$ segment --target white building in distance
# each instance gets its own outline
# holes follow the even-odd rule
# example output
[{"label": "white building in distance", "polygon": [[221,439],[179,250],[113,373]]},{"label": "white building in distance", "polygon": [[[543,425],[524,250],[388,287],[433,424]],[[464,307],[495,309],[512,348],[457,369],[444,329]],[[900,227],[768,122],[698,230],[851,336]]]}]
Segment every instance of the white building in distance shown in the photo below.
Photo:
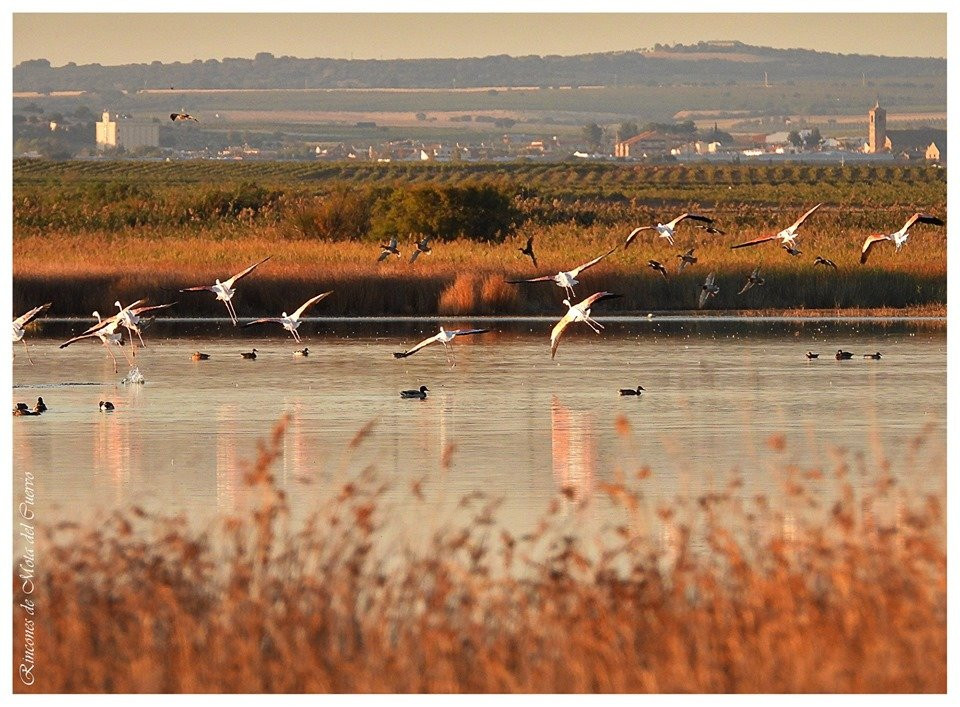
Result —
[{"label": "white building in distance", "polygon": [[159,147],[159,123],[126,119],[111,120],[111,115],[109,111],[103,111],[102,120],[96,123],[96,143],[98,148],[117,147],[121,146],[128,150],[143,147]]}]

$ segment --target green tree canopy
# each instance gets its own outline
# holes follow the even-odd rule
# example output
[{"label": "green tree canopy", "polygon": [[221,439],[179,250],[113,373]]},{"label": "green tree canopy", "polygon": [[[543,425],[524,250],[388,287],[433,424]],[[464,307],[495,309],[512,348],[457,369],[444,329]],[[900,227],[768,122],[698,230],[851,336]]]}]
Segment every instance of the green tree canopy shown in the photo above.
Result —
[{"label": "green tree canopy", "polygon": [[582,136],[587,145],[593,149],[599,148],[603,138],[603,129],[596,122],[583,127]]}]

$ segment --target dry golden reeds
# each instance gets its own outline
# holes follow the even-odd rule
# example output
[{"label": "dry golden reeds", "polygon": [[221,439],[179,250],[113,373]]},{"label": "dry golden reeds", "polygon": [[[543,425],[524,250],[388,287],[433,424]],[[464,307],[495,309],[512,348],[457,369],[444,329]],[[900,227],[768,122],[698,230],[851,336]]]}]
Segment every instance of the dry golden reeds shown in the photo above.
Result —
[{"label": "dry golden reeds", "polygon": [[[285,240],[274,227],[252,228],[227,237],[217,230],[191,235],[162,230],[146,233],[51,233],[16,236],[13,241],[14,309],[28,309],[35,301],[54,301],[57,316],[84,316],[103,307],[102,293],[109,290],[111,298],[167,300],[176,289],[224,277],[269,254],[274,257],[252,277],[246,279],[237,296],[238,308],[258,317],[282,310],[303,291],[322,287],[338,292],[325,306],[324,315],[553,314],[559,310],[560,291],[549,283],[515,286],[503,281],[556,272],[584,262],[621,241],[629,231],[627,225],[582,228],[562,224],[525,227],[516,242],[521,244],[533,234],[540,266],[535,270],[511,242],[496,246],[464,240],[434,245],[434,252],[410,267],[405,258],[377,262],[378,248],[369,243]],[[946,247],[942,229],[918,230],[900,253],[882,245],[863,267],[858,261],[863,231],[848,225],[838,229],[829,224],[832,212],[824,210],[827,224],[811,223],[797,243],[804,254],[793,258],[772,243],[731,251],[729,244],[767,233],[767,221],[724,237],[713,236],[687,226],[674,249],[661,239],[644,237],[582,274],[578,295],[604,289],[625,295],[609,311],[695,310],[698,289],[708,271],[716,271],[721,294],[710,301],[709,310],[816,310],[944,307],[946,300]],[[180,295],[172,316],[221,316],[215,302],[199,295]],[[694,245],[700,262],[677,273],[675,255]],[[748,274],[759,265],[767,284],[737,295]],[[666,280],[645,265],[652,258],[668,265]],[[838,270],[812,266],[816,254],[837,262]]]},{"label": "dry golden reeds", "polygon": [[[850,462],[840,453],[830,469],[783,469],[784,496],[748,498],[737,475],[717,491],[650,509],[644,489],[657,475],[646,468],[630,483],[621,472],[599,487],[600,501],[623,511],[623,520],[595,538],[573,536],[560,508],[571,500],[558,496],[534,531],[520,535],[496,524],[497,501],[479,491],[459,500],[458,518],[413,538],[385,495],[387,484],[370,468],[350,473],[299,528],[290,527],[286,497],[270,470],[282,447],[282,423],[245,473],[251,501],[249,511],[206,533],[189,530],[182,519],[153,516],[137,507],[118,511],[98,525],[45,527],[35,591],[38,681],[29,689],[15,680],[16,691],[72,692],[944,692],[946,688],[946,582],[945,523],[940,498],[910,495],[883,469],[858,471],[876,477],[873,485],[852,485]],[[413,481],[409,504],[421,516],[431,513],[428,478]],[[23,654],[23,632],[14,631],[14,662]],[[820,502],[820,487],[835,489],[828,504]],[[350,445],[360,445],[373,431],[365,427]],[[620,423],[619,434],[630,436],[629,424]]]}]

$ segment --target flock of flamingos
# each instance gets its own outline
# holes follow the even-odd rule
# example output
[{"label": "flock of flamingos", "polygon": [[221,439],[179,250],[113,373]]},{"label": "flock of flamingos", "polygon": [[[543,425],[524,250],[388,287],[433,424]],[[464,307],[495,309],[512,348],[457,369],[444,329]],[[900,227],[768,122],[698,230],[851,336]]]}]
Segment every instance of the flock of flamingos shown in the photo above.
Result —
[{"label": "flock of flamingos", "polygon": [[[599,334],[604,327],[591,316],[592,307],[600,301],[623,296],[601,290],[578,302],[573,302],[579,275],[619,249],[619,245],[595,258],[569,270],[526,279],[505,281],[511,284],[552,282],[565,291],[567,297],[562,300],[568,310],[551,331],[551,358],[555,357],[562,336],[570,324],[582,322]],[[118,363],[111,348],[120,348],[129,363],[134,362],[123,348],[122,329],[126,329],[135,356],[134,333],[142,346],[143,315],[172,307],[175,303],[147,305],[144,298],[125,306],[116,300],[117,313],[105,318],[95,311],[96,323],[59,346],[64,348],[84,339],[99,339],[112,359],[116,372]],[[946,225],[944,221],[934,216],[916,212],[894,233],[868,235],[861,246],[860,264],[865,263],[872,249],[884,242],[891,242],[898,252],[907,242],[911,228],[918,224]],[[653,231],[673,245],[676,228],[687,219],[709,233],[724,234],[714,224],[713,218],[693,213],[684,213],[668,222],[634,228],[621,246],[625,250],[643,231]],[[183,292],[208,291],[225,304],[232,325],[239,325],[239,320],[232,301],[238,282],[268,260],[269,256],[221,282],[218,278],[213,285],[200,285],[179,290]],[[792,256],[801,254],[796,247],[800,226],[823,205],[817,204],[780,232],[731,246],[735,249],[755,246],[767,242],[780,241],[780,246]],[[297,331],[305,311],[332,293],[328,291],[312,297],[291,313],[284,312],[278,317],[262,317],[246,322],[244,326],[278,322],[298,343],[302,341]],[[441,326],[439,332],[421,341],[406,351],[394,353],[394,358],[405,358],[434,343],[441,343],[446,348],[456,337],[486,333],[490,329],[468,329],[446,330]],[[27,325],[47,311],[53,303],[47,303],[36,307],[13,320],[13,342],[22,341],[29,360],[33,364],[24,336]],[[711,271],[699,289],[698,305],[702,308],[710,298],[718,294],[719,288],[715,283],[715,274]],[[396,237],[382,246],[378,261],[401,256]],[[409,262],[431,252],[430,237],[425,237],[416,243]],[[21,402],[14,410],[14,415],[39,414],[46,408],[41,398],[33,411]],[[693,248],[677,256],[679,270],[698,261]],[[739,293],[765,283],[756,267]],[[519,251],[537,266],[532,236]],[[416,390],[401,391],[401,397],[425,399],[428,390],[425,385]],[[666,267],[655,259],[646,264],[666,277]],[[818,256],[813,264],[836,268],[834,261]],[[639,386],[635,389],[621,389],[621,395],[639,395],[643,388]],[[838,349],[837,360],[850,358],[854,355]],[[197,351],[193,356],[194,360],[206,360],[210,356]],[[109,402],[101,401],[100,410],[114,409]],[[242,354],[244,358],[256,358],[256,350]],[[305,348],[295,351],[296,355],[306,356],[310,352]],[[819,354],[807,352],[808,358],[816,358]],[[880,359],[880,352],[866,356]]]}]

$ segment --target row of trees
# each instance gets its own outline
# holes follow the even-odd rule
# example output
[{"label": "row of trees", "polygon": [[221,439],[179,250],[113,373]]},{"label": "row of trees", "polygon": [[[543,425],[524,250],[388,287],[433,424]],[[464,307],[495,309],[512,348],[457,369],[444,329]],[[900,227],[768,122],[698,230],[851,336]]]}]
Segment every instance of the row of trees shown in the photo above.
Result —
[{"label": "row of trees", "polygon": [[514,190],[496,185],[479,183],[351,186],[343,183],[333,185],[319,194],[298,189],[272,188],[250,181],[224,185],[190,186],[160,186],[133,180],[85,182],[52,191],[33,187],[18,186],[13,202],[15,227],[45,230],[118,230],[145,227],[202,227],[233,222],[275,224],[286,237],[336,241],[385,239],[410,234],[427,235],[439,240],[467,238],[483,242],[499,242],[506,238],[523,216],[514,202]]},{"label": "row of trees", "polygon": [[520,217],[509,193],[492,185],[469,184],[459,186],[424,185],[406,188],[378,189],[359,189],[337,188],[323,198],[306,200],[299,203],[286,223],[287,235],[295,237],[338,241],[371,238],[385,239],[406,234],[427,235],[442,241],[464,237],[483,242],[501,242],[510,234]]},{"label": "row of trees", "polygon": [[699,133],[693,120],[676,123],[667,123],[649,122],[640,127],[633,121],[625,121],[613,128],[605,128],[596,123],[585,125],[581,131],[581,138],[592,149],[598,149],[603,143],[606,137],[618,142],[629,139],[643,132],[650,131],[681,137],[690,141],[701,140],[709,142],[715,141],[728,144],[732,143],[733,139],[729,133],[719,130],[715,124],[712,130]]}]

